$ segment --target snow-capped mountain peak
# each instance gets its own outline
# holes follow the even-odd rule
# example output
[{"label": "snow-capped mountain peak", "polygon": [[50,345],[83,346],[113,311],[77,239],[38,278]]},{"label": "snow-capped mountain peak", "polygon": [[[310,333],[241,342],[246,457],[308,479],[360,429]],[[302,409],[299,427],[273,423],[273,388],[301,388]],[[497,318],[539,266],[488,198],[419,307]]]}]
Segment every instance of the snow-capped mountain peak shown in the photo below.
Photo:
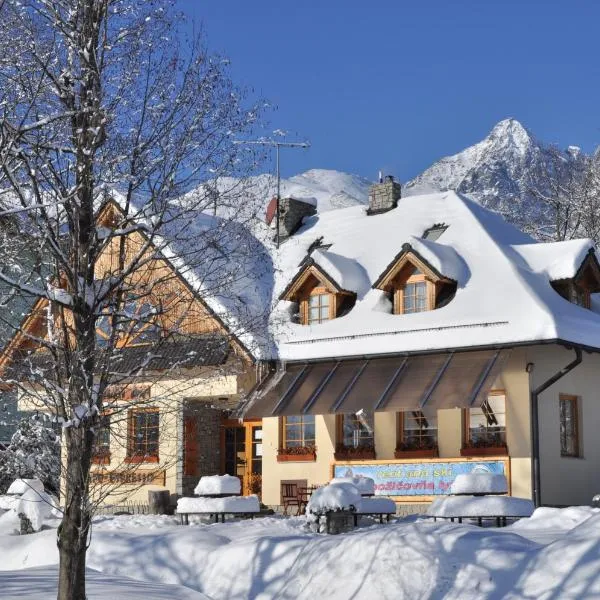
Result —
[{"label": "snow-capped mountain peak", "polygon": [[508,118],[497,123],[491,131],[487,139],[490,144],[497,144],[506,148],[511,148],[524,154],[529,149],[531,145],[536,143],[530,132],[517,120],[513,118]]},{"label": "snow-capped mountain peak", "polygon": [[[501,187],[508,188],[515,194],[518,190],[512,184],[515,179],[520,179],[535,155],[541,150],[536,140],[520,122],[512,117],[501,121],[495,125],[487,137],[457,154],[442,158],[414,179],[406,184],[405,189],[407,196],[430,191],[441,191],[452,189],[471,195],[477,200],[482,201],[485,194]],[[486,187],[482,187],[481,176],[486,180]]]}]

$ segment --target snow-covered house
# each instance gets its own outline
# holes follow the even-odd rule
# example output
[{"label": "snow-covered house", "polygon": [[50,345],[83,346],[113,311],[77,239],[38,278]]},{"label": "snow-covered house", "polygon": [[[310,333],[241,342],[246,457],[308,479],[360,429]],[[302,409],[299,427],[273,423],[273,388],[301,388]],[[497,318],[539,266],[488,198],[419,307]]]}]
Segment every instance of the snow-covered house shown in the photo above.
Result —
[{"label": "snow-covered house", "polygon": [[[150,241],[143,227],[132,227],[126,235],[125,257],[147,250],[140,268],[132,273],[127,300],[119,317],[121,323],[114,350],[102,352],[110,333],[110,309],[98,319],[96,329],[98,371],[105,366],[109,378],[100,425],[97,429],[91,476],[92,490],[107,502],[148,502],[148,490],[167,488],[173,494],[190,494],[201,475],[228,473],[242,478],[246,492],[253,491],[260,474],[260,460],[243,460],[245,439],[260,439],[260,422],[255,419],[245,420],[229,419],[231,410],[237,408],[240,397],[255,384],[256,327],[264,315],[253,313],[247,306],[265,307],[269,301],[246,301],[270,286],[252,286],[265,273],[271,278],[271,268],[253,274],[252,267],[261,255],[261,244],[241,227],[210,216],[198,215],[194,221],[183,223],[174,218]],[[57,414],[53,388],[43,381],[58,381],[55,369],[68,382],[68,365],[50,359],[54,339],[58,349],[69,330],[70,310],[63,311],[43,297],[34,304],[0,356],[3,383],[18,382],[19,409]],[[121,235],[112,238],[108,233],[106,246],[96,266],[98,282],[110,281],[118,271]],[[103,205],[96,214],[100,228],[110,232],[121,217],[118,198]],[[88,416],[84,406],[74,414],[81,420]]]},{"label": "snow-covered house", "polygon": [[480,205],[452,191],[402,198],[399,185],[391,177],[372,187],[369,209],[356,206],[307,217],[300,228],[274,251],[276,308],[270,320],[275,339],[271,371],[249,396],[242,414],[263,419],[263,502],[280,505],[281,481],[320,485],[335,475],[369,475],[376,479],[378,493],[395,496],[398,501],[428,501],[447,490],[455,474],[475,468],[507,474],[513,496],[531,497],[544,504],[588,503],[600,489],[600,437],[595,433],[600,417],[597,391],[600,386],[600,304],[594,295],[600,291],[600,266],[591,240],[538,243]]}]

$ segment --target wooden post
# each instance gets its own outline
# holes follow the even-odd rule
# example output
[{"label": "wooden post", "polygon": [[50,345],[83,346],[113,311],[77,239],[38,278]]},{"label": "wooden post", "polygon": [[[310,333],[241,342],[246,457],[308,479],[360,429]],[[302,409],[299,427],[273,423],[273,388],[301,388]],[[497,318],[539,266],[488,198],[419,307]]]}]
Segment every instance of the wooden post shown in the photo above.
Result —
[{"label": "wooden post", "polygon": [[170,502],[170,494],[169,490],[148,490],[149,509],[150,514],[168,514]]}]

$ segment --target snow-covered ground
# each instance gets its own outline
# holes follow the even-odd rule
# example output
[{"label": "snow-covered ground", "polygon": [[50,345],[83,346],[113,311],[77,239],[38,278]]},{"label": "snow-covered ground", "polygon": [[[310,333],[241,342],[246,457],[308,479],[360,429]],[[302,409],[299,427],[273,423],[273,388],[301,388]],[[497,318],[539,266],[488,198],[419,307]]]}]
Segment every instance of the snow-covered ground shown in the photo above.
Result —
[{"label": "snow-covered ground", "polygon": [[[583,507],[564,509],[539,509],[532,517],[502,529],[443,523],[421,518],[402,519],[388,525],[364,526],[347,534],[332,536],[310,533],[304,518],[265,518],[221,524],[179,526],[175,517],[99,517],[95,521],[88,561],[90,572],[89,598],[210,598],[214,599],[273,598],[284,599],[320,598],[353,599],[443,598],[464,600],[486,598],[534,598],[539,599],[600,598],[600,510]],[[6,526],[0,534],[0,586],[2,598],[52,598],[56,575],[57,554],[54,529],[26,536],[8,535]]]}]

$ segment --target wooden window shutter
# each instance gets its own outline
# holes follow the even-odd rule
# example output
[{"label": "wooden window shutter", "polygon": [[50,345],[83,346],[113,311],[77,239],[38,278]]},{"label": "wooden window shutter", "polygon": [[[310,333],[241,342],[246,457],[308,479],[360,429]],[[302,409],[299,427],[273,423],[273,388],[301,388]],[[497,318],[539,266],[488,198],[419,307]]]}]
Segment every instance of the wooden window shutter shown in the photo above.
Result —
[{"label": "wooden window shutter", "polygon": [[197,419],[193,416],[186,416],[184,419],[184,476],[197,476],[198,454],[197,425]]}]

